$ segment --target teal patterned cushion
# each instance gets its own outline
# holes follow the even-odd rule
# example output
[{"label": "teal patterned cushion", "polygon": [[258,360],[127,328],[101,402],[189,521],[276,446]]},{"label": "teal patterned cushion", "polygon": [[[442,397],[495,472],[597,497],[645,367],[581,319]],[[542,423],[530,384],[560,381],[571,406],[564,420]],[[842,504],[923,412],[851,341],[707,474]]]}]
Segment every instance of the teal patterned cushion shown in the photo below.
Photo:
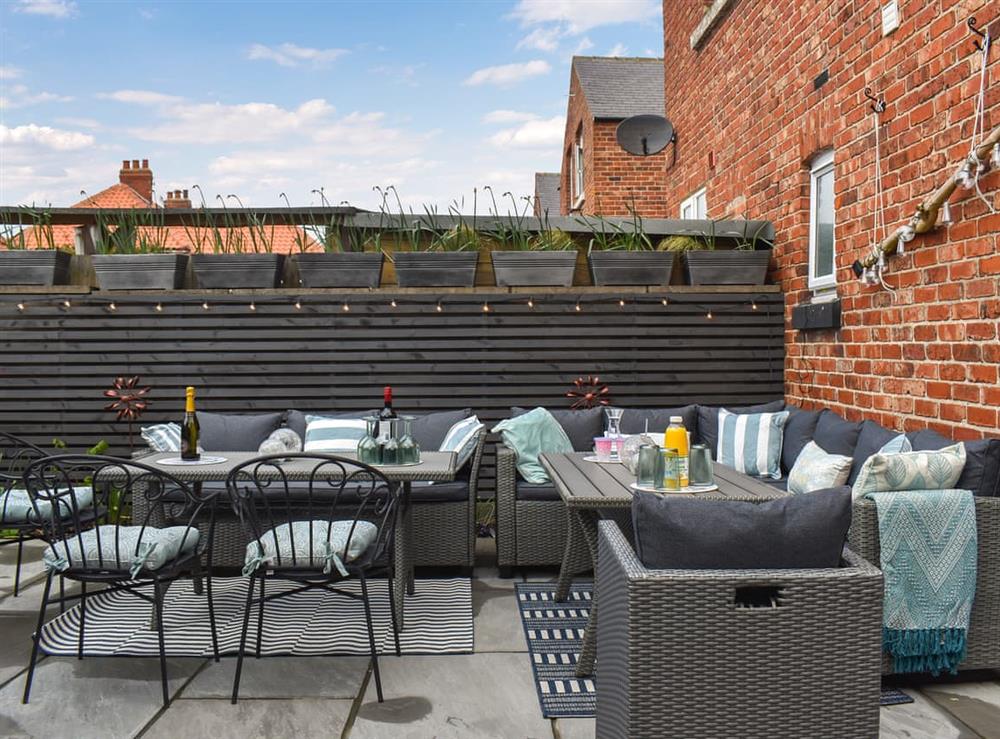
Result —
[{"label": "teal patterned cushion", "polygon": [[871,493],[916,490],[932,490],[953,489],[961,476],[966,461],[966,451],[963,444],[959,443],[936,451],[915,451],[891,454],[876,453],[866,460],[852,488],[854,500]]},{"label": "teal patterned cushion", "polygon": [[334,567],[345,577],[348,573],[343,563],[356,560],[370,547],[377,537],[378,529],[373,523],[366,521],[343,520],[330,522],[321,520],[284,523],[266,532],[258,539],[249,543],[246,549],[244,574],[249,575],[255,572],[265,563],[272,567],[291,568],[316,568],[322,566],[324,573],[329,574]]},{"label": "teal patterned cushion", "polygon": [[790,493],[806,493],[827,488],[839,487],[847,481],[853,461],[851,457],[827,453],[814,441],[810,441],[798,456],[788,476],[787,488]]},{"label": "teal patterned cushion", "polygon": [[783,429],[790,412],[747,414],[735,414],[721,408],[718,412],[718,438],[716,459],[726,466],[748,475],[781,479],[780,463],[783,439]]},{"label": "teal patterned cushion", "polygon": [[[38,520],[27,491],[14,488],[0,495],[0,523],[20,524]],[[78,487],[73,490],[76,500],[76,505],[78,510],[90,508],[93,502],[93,492],[91,487]],[[69,518],[72,513],[72,504],[68,493],[54,501],[60,512],[60,517]],[[53,502],[38,500],[39,513],[46,519],[52,519]]]},{"label": "teal patterned cushion", "polygon": [[199,531],[192,527],[178,526],[159,529],[150,527],[102,525],[50,545],[43,554],[44,565],[49,571],[61,572],[71,568],[122,570],[128,569],[134,578],[143,570],[155,571],[172,562],[181,552],[192,552],[196,549],[200,536]]}]

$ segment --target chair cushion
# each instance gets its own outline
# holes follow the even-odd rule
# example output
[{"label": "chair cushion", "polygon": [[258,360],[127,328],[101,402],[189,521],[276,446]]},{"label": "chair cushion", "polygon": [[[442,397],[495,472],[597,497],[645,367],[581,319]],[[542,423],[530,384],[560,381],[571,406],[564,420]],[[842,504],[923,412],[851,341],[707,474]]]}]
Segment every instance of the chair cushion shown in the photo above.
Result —
[{"label": "chair cushion", "polygon": [[749,414],[734,414],[721,408],[718,413],[719,438],[716,458],[723,464],[739,472],[757,477],[781,478],[780,464],[784,425],[788,418],[789,412]]},{"label": "chair cushion", "polygon": [[[710,449],[713,459],[716,459],[718,440],[718,412],[721,408],[716,406],[698,405],[698,418],[696,426],[699,441]],[[783,400],[779,400],[757,405],[739,408],[726,408],[732,414],[758,413],[771,413],[783,411],[785,405]]]},{"label": "chair cushion", "polygon": [[484,426],[474,414],[455,423],[452,427],[448,429],[439,447],[439,451],[448,452],[455,452],[457,456],[456,466],[459,470],[466,464],[476,450],[481,432]]},{"label": "chair cushion", "polygon": [[129,570],[132,577],[137,577],[142,570],[155,571],[174,562],[178,555],[195,551],[201,535],[196,528],[184,526],[157,528],[137,526],[120,526],[102,525],[50,545],[43,554],[44,565],[49,571],[62,572],[69,569],[110,570]]},{"label": "chair cushion", "polygon": [[[573,451],[583,452],[593,450],[593,439],[605,434],[605,413],[603,407],[581,410],[572,410],[558,409],[549,411],[565,432],[571,443]],[[517,417],[529,412],[528,408],[512,407],[511,412],[513,417]]]},{"label": "chair cushion", "polygon": [[918,451],[890,454],[877,453],[869,457],[864,463],[859,474],[852,487],[854,499],[858,499],[870,493],[898,491],[954,489],[961,476],[966,460],[966,449],[960,442],[936,451]]},{"label": "chair cushion", "polygon": [[551,483],[535,484],[527,482],[519,478],[516,483],[515,494],[517,500],[532,501],[557,501],[562,498]]},{"label": "chair cushion", "polygon": [[283,414],[279,412],[259,414],[226,414],[198,411],[197,416],[200,428],[200,446],[207,452],[226,451],[257,451],[260,445],[281,423]]},{"label": "chair cushion", "polygon": [[793,467],[800,453],[813,438],[820,412],[800,408],[793,406],[786,406],[789,416],[784,428],[782,451],[782,462],[781,466],[783,473],[787,475]]},{"label": "chair cushion", "polygon": [[468,418],[472,415],[470,408],[465,409],[419,414],[406,414],[414,416],[412,427],[412,436],[420,447],[425,450],[431,450],[440,449],[449,431],[457,424]]},{"label": "chair cushion", "polygon": [[823,410],[820,414],[814,434],[813,439],[827,453],[853,457],[861,428],[861,423],[848,421],[830,410]]},{"label": "chair cushion", "polygon": [[459,502],[468,501],[470,494],[468,480],[456,480],[449,482],[412,482],[410,501],[414,504],[448,502]]},{"label": "chair cushion", "polygon": [[632,513],[637,555],[646,567],[654,569],[771,569],[832,568],[838,566],[851,520],[851,490],[845,486],[758,503],[694,498],[638,492],[633,496]]},{"label": "chair cushion", "polygon": [[354,561],[364,554],[376,539],[378,527],[367,521],[341,520],[332,522],[316,520],[280,524],[247,545],[244,572],[248,575],[256,571],[264,564],[277,569],[290,569],[295,568],[314,569],[322,567],[324,573],[330,574],[334,566],[344,577],[348,574],[344,563]]},{"label": "chair cushion", "polygon": [[311,415],[307,417],[307,425],[303,448],[305,452],[348,453],[357,451],[359,441],[367,434],[367,421],[357,418],[328,418]]},{"label": "chair cushion", "polygon": [[797,494],[810,492],[827,488],[843,486],[847,480],[853,460],[849,457],[826,453],[815,441],[810,441],[799,455],[787,478],[787,488],[789,492]]},{"label": "chair cushion", "polygon": [[650,434],[662,436],[669,424],[671,416],[681,416],[686,430],[691,434],[692,438],[697,438],[698,406],[692,404],[687,406],[672,408],[648,409],[624,408],[621,420],[621,433],[626,434],[635,434],[644,433],[648,424],[648,430]]},{"label": "chair cushion", "polygon": [[[985,497],[1000,496],[1000,439],[981,439],[963,442],[966,452],[966,463],[956,487],[973,491],[975,495]],[[928,428],[908,435],[915,451],[943,449],[954,442]]]},{"label": "chair cushion", "polygon": [[895,453],[907,451],[912,451],[911,443],[904,434],[887,429],[872,420],[864,420],[862,424],[853,456],[854,461],[847,483],[852,485],[856,479],[865,461],[872,455],[879,452],[886,453]]},{"label": "chair cushion", "polygon": [[180,451],[181,445],[181,429],[179,424],[172,422],[161,424],[141,427],[140,434],[152,450],[159,452],[173,452]]},{"label": "chair cushion", "polygon": [[[9,524],[14,525],[37,522],[39,518],[36,514],[27,491],[22,489],[14,488],[0,495],[0,524]],[[39,512],[45,520],[51,520],[54,509],[58,509],[62,518],[70,518],[72,514],[72,504],[67,494],[54,501],[37,501]],[[80,486],[73,489],[78,510],[90,509],[93,504],[93,488]]]},{"label": "chair cushion", "polygon": [[574,451],[573,445],[563,428],[548,410],[540,407],[533,410],[502,421],[493,428],[493,433],[501,433],[503,442],[515,452],[517,470],[523,479],[532,483],[540,484],[549,482],[548,474],[538,461],[538,456],[543,453],[568,453]]},{"label": "chair cushion", "polygon": [[288,410],[285,415],[285,426],[291,429],[297,433],[301,439],[305,438],[307,424],[306,419],[306,415],[321,416],[327,418],[360,418],[377,415],[378,411],[374,410],[360,411],[310,411]]}]

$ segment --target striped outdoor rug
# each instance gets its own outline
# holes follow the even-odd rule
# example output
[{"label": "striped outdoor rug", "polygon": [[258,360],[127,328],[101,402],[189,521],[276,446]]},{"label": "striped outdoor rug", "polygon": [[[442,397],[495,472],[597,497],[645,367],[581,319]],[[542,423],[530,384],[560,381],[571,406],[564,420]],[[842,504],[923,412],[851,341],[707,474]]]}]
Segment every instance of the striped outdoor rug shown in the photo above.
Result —
[{"label": "striped outdoor rug", "polygon": [[[369,650],[363,601],[319,590],[312,590],[265,604],[262,655],[366,655]],[[405,654],[452,654],[473,652],[473,624],[470,580],[462,578],[418,579],[415,594],[405,599],[405,628],[400,635],[401,648]],[[157,631],[149,629],[152,605],[126,592],[89,596],[86,607],[84,650],[85,656],[159,656]],[[194,594],[190,581],[177,581],[169,588],[164,606],[165,643],[168,656],[209,656],[212,652],[206,596]],[[237,654],[248,582],[245,578],[221,578],[213,581],[213,599],[221,654]],[[40,649],[51,655],[76,656],[79,630],[79,605],[44,624]],[[371,580],[368,585],[379,652],[390,653],[394,651],[386,580]],[[255,605],[251,613],[248,645],[254,647],[259,613]],[[268,582],[267,594],[296,587],[290,583]],[[360,594],[360,582],[353,580],[340,584],[343,590]]]},{"label": "striped outdoor rug", "polygon": [[[555,601],[554,582],[520,583],[516,585],[517,598],[543,717],[548,718],[573,717],[594,717],[596,709],[596,692],[593,678],[578,679],[574,672],[588,617],[592,586],[592,582],[582,582],[573,586],[568,601]],[[914,699],[898,688],[883,686],[879,705],[886,706],[912,703]]]}]

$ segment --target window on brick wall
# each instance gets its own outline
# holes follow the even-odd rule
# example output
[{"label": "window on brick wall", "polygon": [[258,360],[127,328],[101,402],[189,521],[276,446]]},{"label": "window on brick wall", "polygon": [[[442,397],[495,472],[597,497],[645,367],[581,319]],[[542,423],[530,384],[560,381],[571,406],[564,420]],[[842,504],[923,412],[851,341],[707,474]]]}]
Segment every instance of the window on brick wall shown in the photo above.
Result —
[{"label": "window on brick wall", "polygon": [[809,264],[808,285],[812,290],[828,290],[836,285],[835,263],[834,212],[834,163],[832,150],[818,154],[813,160],[810,171],[810,206],[809,251],[808,260]]},{"label": "window on brick wall", "polygon": [[703,219],[707,218],[707,199],[706,188],[702,188],[691,195],[682,202],[680,208],[680,219]]},{"label": "window on brick wall", "polygon": [[577,133],[573,148],[573,186],[572,191],[574,207],[578,207],[583,201],[584,197],[584,157],[583,130],[581,126]]}]

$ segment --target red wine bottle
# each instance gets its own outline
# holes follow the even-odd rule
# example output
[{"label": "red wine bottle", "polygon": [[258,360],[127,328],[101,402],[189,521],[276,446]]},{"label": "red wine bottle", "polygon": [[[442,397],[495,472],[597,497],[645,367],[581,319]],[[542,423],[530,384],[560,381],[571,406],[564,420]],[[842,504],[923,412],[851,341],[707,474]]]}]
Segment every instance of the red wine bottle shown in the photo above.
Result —
[{"label": "red wine bottle", "polygon": [[383,391],[384,405],[378,416],[379,420],[379,440],[381,444],[387,441],[392,437],[392,424],[389,422],[397,417],[392,406],[392,388],[389,386],[385,386]]}]

